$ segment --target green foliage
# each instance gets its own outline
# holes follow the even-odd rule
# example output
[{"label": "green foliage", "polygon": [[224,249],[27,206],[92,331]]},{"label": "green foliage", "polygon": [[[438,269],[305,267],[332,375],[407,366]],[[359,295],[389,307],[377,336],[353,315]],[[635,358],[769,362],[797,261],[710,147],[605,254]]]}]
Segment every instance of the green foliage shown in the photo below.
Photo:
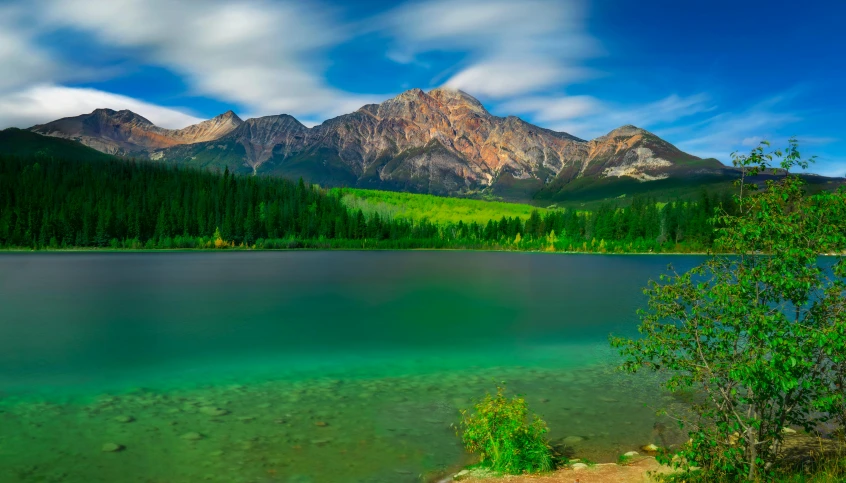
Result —
[{"label": "green foliage", "polygon": [[9,155],[36,157],[42,159],[47,159],[53,157],[62,157],[66,159],[113,159],[111,156],[71,140],[45,136],[34,132],[15,128],[0,130],[0,155],[4,156]]},{"label": "green foliage", "polygon": [[431,195],[361,189],[337,188],[331,191],[339,193],[347,206],[353,209],[361,209],[366,213],[374,213],[413,220],[428,220],[438,224],[453,223],[486,223],[490,220],[496,220],[502,217],[528,219],[534,211],[543,216],[549,210],[524,204],[495,201],[486,201],[464,198],[452,198]]},{"label": "green foliage", "polygon": [[[610,338],[624,358],[623,368],[633,372],[642,367],[668,373],[667,386],[671,391],[695,390],[706,396],[681,418],[691,437],[673,464],[689,472],[696,465],[702,478],[726,478],[730,481],[772,476],[776,470],[785,426],[794,425],[813,431],[819,423],[843,417],[844,397],[842,384],[846,359],[846,265],[841,255],[832,264],[817,260],[821,253],[844,252],[846,238],[841,221],[846,213],[846,191],[806,196],[801,178],[782,171],[779,178],[768,181],[764,190],[760,190],[746,178],[770,170],[773,157],[783,157],[780,168],[806,167],[808,162],[801,159],[794,139],[787,150],[765,153],[762,144],[748,156],[732,156],[743,172],[735,199],[737,213],[720,212],[711,221],[719,227],[715,248],[732,256],[713,255],[708,261],[684,274],[661,275],[661,283],[651,282],[645,293],[649,296],[648,310],[641,310],[640,339]],[[670,462],[669,453],[662,460]]]},{"label": "green foliage", "polygon": [[[770,474],[759,476],[754,482],[759,483],[843,483],[846,479],[846,458],[842,455],[835,455],[815,460],[811,463],[799,467],[792,467],[780,468]],[[667,483],[736,483],[738,479],[728,474],[718,474],[695,471],[691,472],[667,473],[654,476],[655,481]]]},{"label": "green foliage", "polygon": [[526,401],[517,395],[509,401],[505,396],[503,387],[498,387],[497,395],[486,394],[485,398],[474,406],[475,412],[470,416],[466,410],[461,411],[462,418],[461,425],[463,429],[462,439],[468,452],[478,452],[481,457],[481,464],[494,470],[509,474],[531,473],[551,470],[553,466],[552,450],[544,436],[548,430],[545,423],[536,415],[532,415],[530,423]]},{"label": "green foliage", "polygon": [[[590,212],[567,209],[540,209],[527,205],[364,190],[330,189],[269,177],[203,171],[160,164],[113,159],[105,155],[66,160],[54,158],[53,151],[72,156],[76,151],[55,151],[41,143],[28,156],[0,156],[0,248],[56,249],[71,248],[132,249],[173,249],[322,248],[383,249],[440,248],[609,253],[703,252],[711,248],[716,232],[708,220],[718,206],[730,214],[737,210],[732,199],[702,191],[697,201],[657,202],[655,198],[636,197],[623,208],[607,202]],[[214,228],[220,228],[220,237],[214,235]]]},{"label": "green foliage", "polygon": [[[349,193],[281,179],[219,173],[111,158],[57,159],[41,150],[30,156],[0,156],[0,248],[58,249],[69,248],[130,249],[276,249],[309,248],[383,249],[439,248],[618,253],[703,251],[710,245],[714,230],[703,222],[718,201],[703,191],[700,203],[670,203],[660,207],[652,200],[638,197],[626,208],[605,206],[596,212],[536,209],[523,205],[380,192],[354,191],[358,193],[377,193],[383,201],[387,195],[431,200],[433,210],[414,217],[401,216],[394,205],[365,201],[351,205]],[[453,204],[485,207],[467,215],[477,217],[510,212],[515,214],[479,222],[435,222],[428,219],[428,214],[449,209]]]},{"label": "green foliage", "polygon": [[132,249],[225,248],[275,247],[284,241],[285,247],[323,247],[325,240],[356,240],[358,244],[341,243],[342,247],[359,248],[383,241],[414,241],[415,246],[441,246],[438,227],[432,223],[385,219],[348,210],[339,199],[313,186],[275,178],[231,175],[228,170],[218,173],[131,161],[90,159],[70,161],[39,154],[31,157],[0,156],[0,247],[55,248],[83,247]]}]

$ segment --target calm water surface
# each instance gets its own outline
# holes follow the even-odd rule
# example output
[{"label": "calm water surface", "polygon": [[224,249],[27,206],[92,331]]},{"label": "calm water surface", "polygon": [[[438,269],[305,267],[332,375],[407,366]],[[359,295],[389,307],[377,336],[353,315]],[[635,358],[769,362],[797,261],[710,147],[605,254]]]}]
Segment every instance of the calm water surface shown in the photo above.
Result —
[{"label": "calm water surface", "polygon": [[[552,439],[570,438],[567,448],[573,455],[608,461],[640,445],[679,437],[663,430],[654,407],[677,403],[648,377],[620,375],[613,370],[616,360],[607,343],[608,333],[635,334],[637,308],[645,302],[641,289],[671,264],[682,271],[701,261],[700,257],[654,256],[609,256],[460,252],[191,252],[183,253],[117,253],[1,254],[0,266],[0,482],[410,482],[434,478],[467,462],[454,428],[458,410],[501,383],[526,396],[530,406],[548,422]],[[102,451],[110,442],[121,446],[121,452]]]}]

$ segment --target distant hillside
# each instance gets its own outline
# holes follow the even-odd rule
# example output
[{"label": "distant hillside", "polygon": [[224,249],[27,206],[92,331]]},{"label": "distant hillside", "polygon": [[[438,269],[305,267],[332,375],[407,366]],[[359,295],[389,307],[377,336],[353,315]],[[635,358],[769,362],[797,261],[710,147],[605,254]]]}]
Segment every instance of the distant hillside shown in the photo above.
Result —
[{"label": "distant hillside", "polygon": [[115,111],[110,109],[97,109],[91,113],[61,119],[41,125],[34,126],[29,129],[40,134],[74,140],[108,154],[125,155],[146,154],[153,150],[179,145],[214,140],[230,132],[244,122],[230,110],[212,119],[179,130],[167,129],[156,126],[145,118],[128,110]]},{"label": "distant hillside", "polygon": [[15,128],[8,128],[0,132],[0,155],[31,156],[38,154],[50,157],[69,159],[113,159],[113,157],[101,152],[71,140],[48,137],[29,131]]}]

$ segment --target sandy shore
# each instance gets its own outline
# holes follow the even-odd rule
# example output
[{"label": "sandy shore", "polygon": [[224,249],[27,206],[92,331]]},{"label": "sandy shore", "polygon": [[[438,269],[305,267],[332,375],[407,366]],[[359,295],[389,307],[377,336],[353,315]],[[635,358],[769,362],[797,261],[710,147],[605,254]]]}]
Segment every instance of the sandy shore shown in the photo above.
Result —
[{"label": "sandy shore", "polygon": [[650,483],[654,481],[647,473],[651,472],[666,473],[673,471],[667,466],[660,465],[653,457],[639,457],[628,465],[623,466],[612,463],[594,465],[584,469],[578,470],[567,468],[558,470],[552,473],[541,476],[537,475],[506,476],[495,478],[462,478],[460,482],[473,483],[490,483],[494,481],[500,481],[510,483]]}]

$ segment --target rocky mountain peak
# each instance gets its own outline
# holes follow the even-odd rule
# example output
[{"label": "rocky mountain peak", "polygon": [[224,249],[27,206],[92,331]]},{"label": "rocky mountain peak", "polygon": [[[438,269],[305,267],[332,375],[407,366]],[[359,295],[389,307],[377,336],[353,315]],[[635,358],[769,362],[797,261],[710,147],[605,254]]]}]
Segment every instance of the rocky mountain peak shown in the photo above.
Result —
[{"label": "rocky mountain peak", "polygon": [[94,109],[89,116],[92,118],[100,120],[107,119],[110,121],[122,124],[142,125],[147,126],[153,126],[152,122],[138,114],[126,109],[117,111],[105,108]]},{"label": "rocky mountain peak", "polygon": [[244,121],[231,110],[229,110],[211,119],[228,120],[233,120],[239,123],[243,122]]},{"label": "rocky mountain peak", "polygon": [[228,137],[240,139],[262,140],[262,142],[269,142],[274,140],[279,136],[284,136],[291,133],[308,131],[308,128],[302,124],[294,117],[286,114],[282,114],[251,118],[245,121],[236,129],[231,132]]},{"label": "rocky mountain peak", "polygon": [[173,139],[176,144],[189,144],[215,140],[231,132],[244,123],[233,111],[230,110],[213,118],[179,130],[163,130],[163,134]]},{"label": "rocky mountain peak", "polygon": [[459,109],[463,107],[479,114],[490,115],[480,102],[472,96],[460,90],[447,87],[440,87],[429,91],[428,95],[438,101],[445,105],[451,110]]},{"label": "rocky mountain peak", "polygon": [[605,137],[619,137],[634,136],[640,134],[648,134],[648,131],[630,124],[628,124],[617,128],[608,133]]},{"label": "rocky mountain peak", "polygon": [[257,126],[266,125],[264,126],[275,124],[290,124],[302,126],[303,128],[308,129],[296,119],[292,115],[285,114],[279,114],[277,115],[271,115],[248,119],[245,123]]}]

